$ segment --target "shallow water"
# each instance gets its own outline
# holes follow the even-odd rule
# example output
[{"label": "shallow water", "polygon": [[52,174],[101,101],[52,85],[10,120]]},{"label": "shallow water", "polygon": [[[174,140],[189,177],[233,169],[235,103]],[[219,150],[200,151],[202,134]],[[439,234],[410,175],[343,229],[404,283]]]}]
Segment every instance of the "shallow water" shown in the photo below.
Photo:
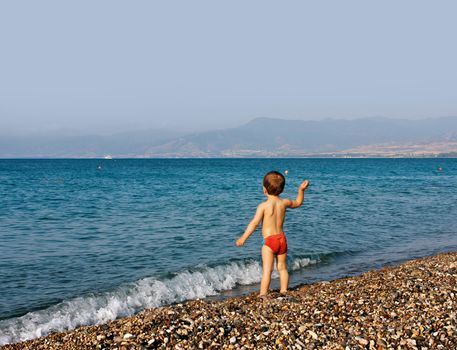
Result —
[{"label": "shallow water", "polygon": [[261,236],[257,231],[242,248],[236,248],[233,243],[243,231],[263,197],[261,183],[264,173],[270,170],[289,171],[284,197],[294,197],[300,181],[306,177],[312,182],[301,208],[288,211],[285,227],[289,245],[288,259],[292,285],[351,275],[388,264],[457,248],[457,159],[155,159],[151,160],[0,160],[0,344],[36,337],[51,331],[98,323],[137,312],[145,308],[214,295],[236,295],[257,289],[261,274],[260,261]]}]

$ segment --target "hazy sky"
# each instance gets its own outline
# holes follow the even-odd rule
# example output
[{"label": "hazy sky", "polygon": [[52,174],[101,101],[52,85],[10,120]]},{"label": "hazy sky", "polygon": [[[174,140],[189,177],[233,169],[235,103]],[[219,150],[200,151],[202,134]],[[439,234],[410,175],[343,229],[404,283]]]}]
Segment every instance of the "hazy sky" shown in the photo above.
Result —
[{"label": "hazy sky", "polygon": [[159,127],[195,130],[238,125],[256,117],[275,117],[297,119],[348,118],[375,116],[414,118],[457,116],[457,20],[457,1],[451,1],[259,1],[58,1],[0,1],[0,132],[12,133],[72,129],[88,132],[106,132]]}]

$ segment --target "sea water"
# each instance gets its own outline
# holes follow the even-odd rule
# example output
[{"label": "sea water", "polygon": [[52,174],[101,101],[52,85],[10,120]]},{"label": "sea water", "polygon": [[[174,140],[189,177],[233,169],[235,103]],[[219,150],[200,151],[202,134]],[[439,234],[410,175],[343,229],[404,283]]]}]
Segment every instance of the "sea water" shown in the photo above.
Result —
[{"label": "sea water", "polygon": [[[288,211],[284,228],[289,244],[288,262],[292,286],[348,276],[409,259],[457,249],[457,159],[205,159],[93,160],[0,160],[0,345],[32,338],[82,325],[96,324],[136,313],[144,309],[197,298],[238,295],[257,290],[261,276],[261,234],[257,230],[241,249],[234,244],[254,214],[257,205],[265,199],[262,190],[262,177],[269,170],[288,171],[283,197],[294,198],[301,180],[309,179],[311,183],[302,207]],[[278,287],[276,279],[271,287]]]}]

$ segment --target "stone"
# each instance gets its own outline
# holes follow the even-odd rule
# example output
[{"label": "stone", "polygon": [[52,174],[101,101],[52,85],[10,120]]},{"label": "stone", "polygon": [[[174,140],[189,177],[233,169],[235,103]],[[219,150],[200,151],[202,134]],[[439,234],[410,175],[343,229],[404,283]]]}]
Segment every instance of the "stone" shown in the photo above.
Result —
[{"label": "stone", "polygon": [[309,335],[314,339],[316,340],[318,339],[318,335],[313,331],[312,330],[308,330]]},{"label": "stone", "polygon": [[355,337],[355,339],[360,345],[365,346],[369,344],[369,341],[361,337],[357,337],[359,336]]}]

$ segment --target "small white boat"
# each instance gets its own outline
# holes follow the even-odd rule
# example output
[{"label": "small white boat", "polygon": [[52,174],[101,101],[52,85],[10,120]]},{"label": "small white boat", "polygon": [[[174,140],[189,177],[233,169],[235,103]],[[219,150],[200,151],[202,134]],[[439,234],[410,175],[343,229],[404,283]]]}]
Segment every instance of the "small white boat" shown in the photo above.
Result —
[{"label": "small white boat", "polygon": [[104,155],[104,159],[112,159],[114,158],[110,155],[106,155],[105,157]]}]

